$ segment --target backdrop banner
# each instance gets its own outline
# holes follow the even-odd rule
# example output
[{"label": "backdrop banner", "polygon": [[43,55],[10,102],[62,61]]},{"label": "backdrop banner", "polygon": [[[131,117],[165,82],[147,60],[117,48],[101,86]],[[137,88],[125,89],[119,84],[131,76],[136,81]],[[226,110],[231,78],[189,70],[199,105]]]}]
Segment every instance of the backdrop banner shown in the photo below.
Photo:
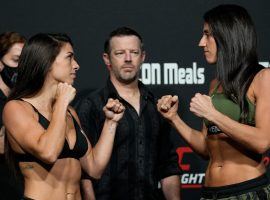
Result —
[{"label": "backdrop banner", "polygon": [[[252,17],[258,33],[258,48],[260,63],[269,68],[270,55],[270,26],[269,22],[270,16],[270,0],[255,1],[251,0],[237,0],[233,1],[219,0],[172,0],[168,1],[156,0],[139,0],[135,1],[125,0],[115,0],[111,1],[99,0],[79,0],[75,1],[59,0],[49,0],[43,1],[29,0],[25,1],[17,0],[1,0],[0,32],[11,31],[16,31],[28,37],[39,32],[65,32],[73,39],[75,50],[75,56],[80,66],[75,85],[78,93],[75,104],[88,93],[105,85],[108,73],[102,59],[103,45],[108,34],[118,26],[128,26],[135,29],[143,36],[146,53],[146,60],[141,69],[140,77],[141,81],[151,88],[157,97],[167,94],[179,95],[179,112],[184,121],[191,126],[199,130],[202,126],[202,120],[192,114],[189,110],[189,103],[192,97],[198,92],[208,94],[210,81],[215,78],[215,66],[208,65],[204,58],[202,49],[197,46],[202,35],[203,21],[202,17],[204,12],[215,6],[225,3],[238,4],[246,8]],[[183,200],[194,200],[199,199],[201,189],[204,179],[204,174],[207,164],[207,160],[203,160],[190,149],[176,132],[172,130],[171,137],[174,142],[176,150],[179,156],[179,164],[185,173],[181,176]],[[265,155],[264,162],[268,167],[270,160],[269,155]]]}]

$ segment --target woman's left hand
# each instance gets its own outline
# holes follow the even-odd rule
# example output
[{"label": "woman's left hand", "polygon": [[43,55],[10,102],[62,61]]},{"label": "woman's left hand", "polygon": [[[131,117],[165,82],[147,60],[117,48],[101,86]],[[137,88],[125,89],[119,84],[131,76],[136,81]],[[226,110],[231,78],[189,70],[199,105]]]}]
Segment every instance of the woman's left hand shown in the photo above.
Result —
[{"label": "woman's left hand", "polygon": [[212,103],[211,98],[211,97],[207,95],[203,95],[199,93],[196,93],[194,97],[191,99],[190,106],[190,111],[194,113],[196,116],[201,117],[202,117],[211,121],[212,115],[216,110],[215,109]]}]

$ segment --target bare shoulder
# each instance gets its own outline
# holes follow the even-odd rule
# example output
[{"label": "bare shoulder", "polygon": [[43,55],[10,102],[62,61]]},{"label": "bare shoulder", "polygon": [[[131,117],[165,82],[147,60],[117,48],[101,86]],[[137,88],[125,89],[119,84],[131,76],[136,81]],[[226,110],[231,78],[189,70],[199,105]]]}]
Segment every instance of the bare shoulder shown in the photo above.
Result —
[{"label": "bare shoulder", "polygon": [[26,114],[31,114],[31,111],[26,104],[27,103],[17,100],[13,100],[9,101],[5,104],[3,112],[3,116],[9,115],[13,115],[11,116],[15,117],[21,114],[22,113],[28,115]]},{"label": "bare shoulder", "polygon": [[252,81],[252,86],[254,90],[254,94],[263,92],[264,93],[269,91],[270,89],[270,68],[265,68],[258,72],[254,78],[253,83]]},{"label": "bare shoulder", "polygon": [[258,79],[261,80],[265,78],[267,78],[269,81],[270,75],[270,68],[265,68],[261,70],[256,74],[256,75],[254,79]]},{"label": "bare shoulder", "polygon": [[15,108],[19,107],[20,108],[22,106],[18,100],[10,100],[12,101],[8,101],[5,105],[4,110],[7,110],[12,109],[13,110]]},{"label": "bare shoulder", "polygon": [[6,127],[11,127],[14,125],[12,124],[25,123],[29,121],[27,120],[33,120],[34,116],[34,112],[30,105],[29,105],[25,102],[18,100],[11,100],[6,103],[3,110],[3,122]]},{"label": "bare shoulder", "polygon": [[270,68],[265,68],[258,72],[254,78],[253,84],[254,89],[258,90],[262,89],[266,87],[266,88],[270,88]]}]

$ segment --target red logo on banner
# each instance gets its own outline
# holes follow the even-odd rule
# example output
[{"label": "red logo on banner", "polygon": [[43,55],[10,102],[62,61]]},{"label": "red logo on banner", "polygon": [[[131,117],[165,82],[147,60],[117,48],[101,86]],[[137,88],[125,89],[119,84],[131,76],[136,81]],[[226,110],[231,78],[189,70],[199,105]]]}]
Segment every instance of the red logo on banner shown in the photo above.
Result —
[{"label": "red logo on banner", "polygon": [[179,160],[178,161],[180,168],[184,171],[189,171],[190,169],[190,164],[182,164],[182,159],[183,161],[184,154],[188,153],[192,153],[193,152],[191,148],[189,147],[181,147],[177,148],[176,152],[177,152]]},{"label": "red logo on banner", "polygon": [[[203,173],[184,173],[181,178],[181,187],[184,188],[201,188],[202,186],[202,182],[205,174]],[[191,165],[187,163],[183,163],[183,159],[186,154],[193,154],[193,152],[191,148],[189,147],[178,147],[176,151],[178,155],[179,160],[178,161],[180,168],[184,171],[190,171],[191,167]]]}]

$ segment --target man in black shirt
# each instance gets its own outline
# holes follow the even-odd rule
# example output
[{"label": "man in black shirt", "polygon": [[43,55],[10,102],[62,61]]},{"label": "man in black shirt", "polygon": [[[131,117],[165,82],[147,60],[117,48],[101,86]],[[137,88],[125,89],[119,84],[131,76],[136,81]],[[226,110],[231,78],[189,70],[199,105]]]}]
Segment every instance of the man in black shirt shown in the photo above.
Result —
[{"label": "man in black shirt", "polygon": [[97,199],[108,200],[134,199],[138,200],[151,199],[159,199],[158,190],[158,181],[160,181],[162,190],[166,199],[180,199],[180,181],[179,176],[181,172],[178,166],[177,159],[177,155],[170,140],[170,125],[161,117],[156,108],[156,101],[153,95],[138,79],[140,67],[144,60],[145,54],[141,36],[135,31],[126,27],[122,27],[112,31],[105,43],[104,50],[103,59],[109,70],[110,76],[105,87],[98,91],[89,95],[81,101],[77,110],[84,130],[88,136],[93,146],[97,142],[101,132],[104,120],[104,115],[102,109],[108,98],[117,98],[124,105],[126,109],[123,117],[120,121],[117,129],[112,157],[106,170],[100,180],[95,180],[91,177],[87,180],[83,180],[83,187],[86,194],[91,191],[90,180],[91,178],[94,190]]}]

